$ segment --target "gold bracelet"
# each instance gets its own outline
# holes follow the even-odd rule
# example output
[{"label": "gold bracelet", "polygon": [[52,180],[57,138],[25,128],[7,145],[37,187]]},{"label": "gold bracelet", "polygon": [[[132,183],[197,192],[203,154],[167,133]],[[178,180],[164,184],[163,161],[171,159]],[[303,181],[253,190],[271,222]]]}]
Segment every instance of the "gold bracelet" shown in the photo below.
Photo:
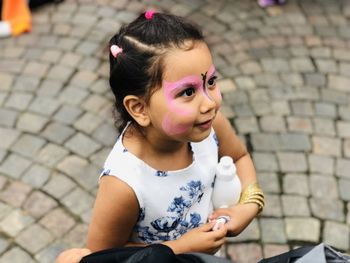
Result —
[{"label": "gold bracelet", "polygon": [[264,207],[265,203],[264,198],[264,194],[262,190],[259,186],[257,182],[256,182],[249,184],[242,192],[239,202],[239,204],[241,204],[254,203],[258,205],[259,209],[259,214],[261,213]]}]

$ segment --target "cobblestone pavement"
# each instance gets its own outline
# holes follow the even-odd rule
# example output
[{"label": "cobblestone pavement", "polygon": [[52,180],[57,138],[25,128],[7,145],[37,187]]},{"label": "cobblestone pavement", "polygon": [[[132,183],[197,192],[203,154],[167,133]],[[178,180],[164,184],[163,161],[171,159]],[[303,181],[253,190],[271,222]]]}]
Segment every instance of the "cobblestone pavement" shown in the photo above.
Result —
[{"label": "cobblestone pavement", "polygon": [[14,39],[0,39],[0,262],[53,262],[57,254],[66,248],[83,246],[96,190],[98,174],[108,153],[116,138],[111,109],[113,105],[107,82],[108,68],[106,45],[108,38],[124,23],[130,21],[142,11],[151,6],[189,17],[203,27],[221,77],[220,84],[224,97],[223,110],[252,153],[260,181],[266,194],[267,205],[261,217],[257,219],[239,236],[230,240],[225,248],[228,257],[240,263],[256,262],[259,258],[281,253],[296,246],[324,242],[342,251],[350,252],[350,105],[350,1],[313,1],[309,0],[289,1],[287,5],[263,10],[252,0],[137,1],[117,0],[67,0],[59,5],[47,5],[33,12],[33,32]]}]

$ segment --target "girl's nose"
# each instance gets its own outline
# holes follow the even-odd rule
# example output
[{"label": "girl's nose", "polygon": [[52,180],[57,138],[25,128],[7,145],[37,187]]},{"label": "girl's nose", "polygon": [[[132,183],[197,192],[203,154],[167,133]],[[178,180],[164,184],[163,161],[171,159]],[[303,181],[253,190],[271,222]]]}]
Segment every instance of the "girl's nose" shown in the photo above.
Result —
[{"label": "girl's nose", "polygon": [[202,100],[200,108],[200,112],[203,113],[205,113],[211,111],[216,108],[216,102],[212,95],[211,94],[207,92],[203,92]]}]

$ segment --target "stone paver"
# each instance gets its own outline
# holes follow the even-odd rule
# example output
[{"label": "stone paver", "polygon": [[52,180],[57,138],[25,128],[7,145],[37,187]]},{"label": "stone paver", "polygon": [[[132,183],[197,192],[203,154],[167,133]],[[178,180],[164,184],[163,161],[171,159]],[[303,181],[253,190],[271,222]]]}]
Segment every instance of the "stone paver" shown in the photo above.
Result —
[{"label": "stone paver", "polygon": [[[350,254],[349,226],[350,220],[350,64],[350,1],[315,1],[289,0],[285,5],[261,9],[254,0],[244,1],[214,0],[196,1],[169,0],[163,1],[67,0],[57,5],[50,4],[33,11],[33,31],[15,38],[0,39],[0,262],[53,262],[58,253],[67,248],[84,245],[94,199],[97,191],[99,171],[117,136],[112,116],[113,96],[108,87],[109,64],[106,46],[109,38],[122,25],[133,19],[149,6],[189,17],[202,26],[210,47],[219,77],[218,83],[223,94],[222,110],[247,146],[254,160],[259,181],[266,194],[266,209],[239,237],[229,238],[225,249],[227,256],[238,263],[253,263],[262,258],[282,253],[296,246],[324,242]],[[35,243],[29,242],[35,234],[38,238]]]}]

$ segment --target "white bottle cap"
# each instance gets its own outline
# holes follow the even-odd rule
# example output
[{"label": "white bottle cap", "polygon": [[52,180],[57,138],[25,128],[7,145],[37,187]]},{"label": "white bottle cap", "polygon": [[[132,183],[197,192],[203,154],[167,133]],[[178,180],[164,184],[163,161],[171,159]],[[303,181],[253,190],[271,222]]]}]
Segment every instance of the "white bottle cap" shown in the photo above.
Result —
[{"label": "white bottle cap", "polygon": [[6,37],[11,36],[11,27],[9,23],[5,21],[0,21],[0,37]]}]

